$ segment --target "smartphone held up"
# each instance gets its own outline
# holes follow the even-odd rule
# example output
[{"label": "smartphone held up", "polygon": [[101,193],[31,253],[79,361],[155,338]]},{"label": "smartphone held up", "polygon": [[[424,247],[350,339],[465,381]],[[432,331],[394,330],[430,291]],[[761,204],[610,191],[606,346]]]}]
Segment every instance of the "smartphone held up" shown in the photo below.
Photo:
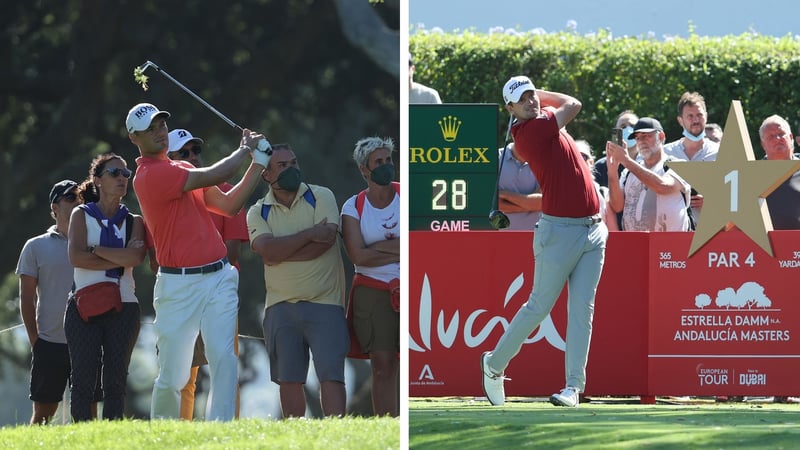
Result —
[{"label": "smartphone held up", "polygon": [[619,146],[623,146],[623,130],[620,128],[613,128],[611,134],[611,136],[610,141],[615,144]]}]

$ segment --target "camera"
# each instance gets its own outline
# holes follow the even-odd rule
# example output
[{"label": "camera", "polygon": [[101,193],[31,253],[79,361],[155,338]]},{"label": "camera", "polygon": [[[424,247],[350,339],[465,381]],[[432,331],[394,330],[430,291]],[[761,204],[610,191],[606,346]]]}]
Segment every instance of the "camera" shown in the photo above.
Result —
[{"label": "camera", "polygon": [[499,210],[491,210],[489,214],[489,220],[490,224],[494,229],[498,230],[508,228],[510,225],[510,221],[506,214]]},{"label": "camera", "polygon": [[611,142],[619,146],[623,146],[622,142],[623,130],[619,128],[613,128],[611,134]]}]

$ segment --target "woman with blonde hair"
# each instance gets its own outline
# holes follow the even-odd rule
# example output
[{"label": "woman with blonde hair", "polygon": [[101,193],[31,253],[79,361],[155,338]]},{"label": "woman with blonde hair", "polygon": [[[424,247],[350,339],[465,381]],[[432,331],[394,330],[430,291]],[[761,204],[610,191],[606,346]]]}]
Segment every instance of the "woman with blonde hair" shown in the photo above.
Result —
[{"label": "woman with blonde hair", "polygon": [[352,330],[351,340],[356,346],[355,351],[351,350],[351,357],[369,357],[372,369],[372,397],[374,414],[395,416],[399,413],[397,392],[399,340],[399,307],[400,211],[399,184],[394,181],[395,173],[392,157],[394,144],[391,138],[368,137],[357,142],[353,155],[359,170],[367,185],[366,189],[348,199],[342,207],[342,234],[346,251],[356,268],[350,295],[347,318]]}]

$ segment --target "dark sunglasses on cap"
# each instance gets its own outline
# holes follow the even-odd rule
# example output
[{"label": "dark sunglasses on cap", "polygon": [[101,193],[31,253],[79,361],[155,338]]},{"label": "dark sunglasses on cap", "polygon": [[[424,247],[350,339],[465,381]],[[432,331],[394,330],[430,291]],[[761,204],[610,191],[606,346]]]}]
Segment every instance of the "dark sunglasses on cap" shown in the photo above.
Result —
[{"label": "dark sunglasses on cap", "polygon": [[58,201],[65,200],[71,203],[76,201],[77,199],[77,194],[73,192],[71,192],[61,196],[58,200]]},{"label": "dark sunglasses on cap", "polygon": [[194,155],[198,155],[202,152],[202,147],[199,145],[195,145],[188,149],[184,148],[178,151],[178,156],[182,159],[187,159],[189,156],[189,152],[191,151]]},{"label": "dark sunglasses on cap", "polygon": [[109,169],[105,169],[102,173],[107,173],[111,175],[111,176],[115,178],[121,175],[125,178],[129,178],[133,174],[132,173],[129,169],[125,168],[113,168]]}]

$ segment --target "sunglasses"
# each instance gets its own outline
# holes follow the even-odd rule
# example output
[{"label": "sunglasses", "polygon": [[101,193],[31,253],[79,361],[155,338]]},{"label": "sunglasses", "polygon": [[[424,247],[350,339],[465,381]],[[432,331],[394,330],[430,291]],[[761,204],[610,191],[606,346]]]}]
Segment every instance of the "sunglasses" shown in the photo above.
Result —
[{"label": "sunglasses", "polygon": [[132,173],[129,169],[125,168],[114,168],[110,169],[105,169],[102,173],[107,173],[111,175],[112,177],[116,178],[121,175],[125,178],[129,178],[133,174]]},{"label": "sunglasses", "polygon": [[65,200],[68,202],[72,203],[76,201],[77,199],[77,195],[78,194],[70,192],[72,193],[65,194],[60,197],[59,200]]},{"label": "sunglasses", "polygon": [[185,159],[189,158],[189,154],[190,150],[194,155],[198,155],[202,152],[202,147],[199,145],[195,145],[189,149],[182,149],[177,152],[180,158]]}]

